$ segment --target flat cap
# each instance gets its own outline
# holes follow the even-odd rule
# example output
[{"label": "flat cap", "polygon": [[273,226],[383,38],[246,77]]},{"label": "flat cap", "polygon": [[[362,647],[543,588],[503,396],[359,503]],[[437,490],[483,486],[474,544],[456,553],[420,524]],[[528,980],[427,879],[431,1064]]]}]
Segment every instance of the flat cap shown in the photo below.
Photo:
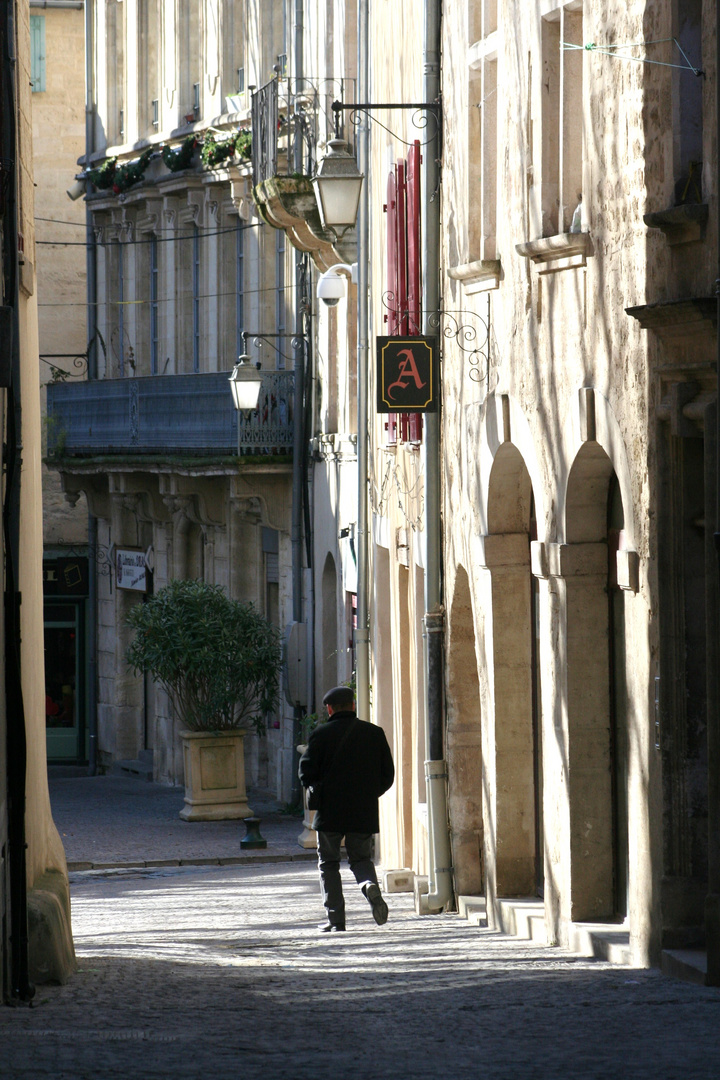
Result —
[{"label": "flat cap", "polygon": [[333,688],[326,693],[323,698],[323,705],[329,706],[335,710],[352,710],[354,707],[354,693],[351,687],[341,685]]}]

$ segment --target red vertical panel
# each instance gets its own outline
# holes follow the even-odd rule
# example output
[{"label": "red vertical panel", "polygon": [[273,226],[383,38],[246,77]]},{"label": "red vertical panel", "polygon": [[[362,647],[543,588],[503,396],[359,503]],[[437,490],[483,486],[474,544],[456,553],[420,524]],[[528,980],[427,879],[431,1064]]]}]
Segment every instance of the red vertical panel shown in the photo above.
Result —
[{"label": "red vertical panel", "polygon": [[[397,308],[397,284],[398,272],[397,227],[396,176],[394,168],[388,176],[386,209],[387,215],[387,292],[392,295],[383,298],[386,309],[385,319],[388,324],[388,335],[394,335],[398,333],[397,317],[395,313]],[[397,442],[397,417],[395,413],[389,413],[386,424],[387,442],[393,444]]]},{"label": "red vertical panel", "polygon": [[404,160],[399,160],[396,166],[396,195],[397,283],[396,305],[398,313],[398,328],[397,333],[401,336],[408,336],[407,270],[407,235],[406,190],[406,164]]},{"label": "red vertical panel", "polygon": [[420,213],[420,179],[421,175],[420,142],[416,141],[411,148],[407,161],[406,191],[407,213],[407,287],[409,322],[408,331],[409,335],[421,334],[421,256]]},{"label": "red vertical panel", "polygon": [[394,169],[389,175],[387,189],[387,291],[392,295],[385,298],[387,308],[388,334],[393,335],[398,333],[397,319],[395,313],[397,306],[398,259],[397,240],[397,213],[396,180]]}]

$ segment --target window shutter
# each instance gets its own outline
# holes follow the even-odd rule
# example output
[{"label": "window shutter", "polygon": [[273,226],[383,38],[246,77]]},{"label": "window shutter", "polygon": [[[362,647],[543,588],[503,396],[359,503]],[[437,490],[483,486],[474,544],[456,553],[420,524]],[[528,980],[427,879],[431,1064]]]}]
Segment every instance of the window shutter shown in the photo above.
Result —
[{"label": "window shutter", "polygon": [[[421,313],[421,215],[420,192],[421,163],[420,142],[415,141],[408,156],[407,163],[406,192],[407,212],[407,288],[408,334],[412,336],[422,334]],[[407,417],[407,424],[402,436],[404,442],[418,443],[422,441],[423,418],[421,413],[409,413]]]},{"label": "window shutter", "polygon": [[[387,291],[385,299],[387,308],[385,319],[388,323],[388,335],[394,335],[398,333],[398,317],[397,313],[399,308],[398,290],[398,282],[397,221],[396,182],[395,169],[388,176],[386,209],[387,217]],[[397,440],[397,413],[388,413],[386,428],[388,444],[395,444]]]},{"label": "window shutter", "polygon": [[45,25],[45,16],[30,16],[31,58],[31,80],[32,92],[45,92],[46,88]]}]

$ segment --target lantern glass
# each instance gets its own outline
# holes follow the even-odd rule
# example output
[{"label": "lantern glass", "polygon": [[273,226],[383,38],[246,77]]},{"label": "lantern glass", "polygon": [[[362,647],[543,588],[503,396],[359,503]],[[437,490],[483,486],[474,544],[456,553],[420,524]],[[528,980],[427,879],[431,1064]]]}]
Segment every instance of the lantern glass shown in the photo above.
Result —
[{"label": "lantern glass", "polygon": [[256,409],[262,385],[262,378],[258,370],[250,361],[249,357],[242,356],[234,368],[229,380],[235,408],[240,411],[250,412]]},{"label": "lantern glass", "polygon": [[347,145],[342,139],[333,139],[329,144],[328,152],[320,162],[313,183],[323,226],[336,231],[345,231],[355,225],[364,176],[358,172],[356,160],[348,151]]}]

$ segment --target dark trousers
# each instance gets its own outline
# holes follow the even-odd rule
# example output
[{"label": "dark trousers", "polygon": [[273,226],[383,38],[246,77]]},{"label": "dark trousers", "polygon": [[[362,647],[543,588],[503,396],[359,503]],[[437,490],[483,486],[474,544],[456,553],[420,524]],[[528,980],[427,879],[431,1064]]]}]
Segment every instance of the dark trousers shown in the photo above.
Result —
[{"label": "dark trousers", "polygon": [[[341,844],[344,833],[318,831],[318,863],[323,903],[327,911],[328,921],[335,925],[345,925],[345,907],[340,870]],[[374,846],[374,834],[352,833],[345,833],[345,844],[350,868],[358,884],[364,892],[367,885],[373,883],[377,884],[377,876],[373,862]]]}]

